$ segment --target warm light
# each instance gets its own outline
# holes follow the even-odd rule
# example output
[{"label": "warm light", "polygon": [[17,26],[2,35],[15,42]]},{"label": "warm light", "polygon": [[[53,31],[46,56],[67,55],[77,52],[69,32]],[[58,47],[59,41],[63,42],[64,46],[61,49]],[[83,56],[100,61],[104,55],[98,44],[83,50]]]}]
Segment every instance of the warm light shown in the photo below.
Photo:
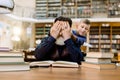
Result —
[{"label": "warm light", "polygon": [[20,41],[20,37],[16,36],[13,36],[12,39],[14,41]]},{"label": "warm light", "polygon": [[17,27],[14,27],[13,30],[13,34],[17,36],[19,36],[21,33],[21,28]]}]

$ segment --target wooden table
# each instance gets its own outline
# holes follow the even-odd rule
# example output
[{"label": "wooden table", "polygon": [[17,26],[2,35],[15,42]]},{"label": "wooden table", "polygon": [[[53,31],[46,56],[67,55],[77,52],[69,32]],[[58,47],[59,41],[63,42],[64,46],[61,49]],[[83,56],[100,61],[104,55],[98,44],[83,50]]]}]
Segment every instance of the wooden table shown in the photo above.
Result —
[{"label": "wooden table", "polygon": [[50,68],[33,68],[29,71],[25,71],[11,72],[0,72],[0,79],[3,80],[120,80],[120,68],[119,68],[112,70],[100,70],[88,68],[83,67],[79,68],[54,68],[48,67]]}]

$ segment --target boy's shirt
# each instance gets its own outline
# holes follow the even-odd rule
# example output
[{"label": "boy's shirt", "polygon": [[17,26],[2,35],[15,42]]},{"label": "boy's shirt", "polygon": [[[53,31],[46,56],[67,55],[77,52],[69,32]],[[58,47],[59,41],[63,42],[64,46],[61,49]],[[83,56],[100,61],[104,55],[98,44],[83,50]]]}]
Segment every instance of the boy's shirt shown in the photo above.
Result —
[{"label": "boy's shirt", "polygon": [[76,31],[77,30],[72,30],[72,34],[77,37],[76,38],[75,44],[76,43],[80,48],[82,44],[83,46],[84,42],[86,42],[86,37],[84,36],[78,35]]}]

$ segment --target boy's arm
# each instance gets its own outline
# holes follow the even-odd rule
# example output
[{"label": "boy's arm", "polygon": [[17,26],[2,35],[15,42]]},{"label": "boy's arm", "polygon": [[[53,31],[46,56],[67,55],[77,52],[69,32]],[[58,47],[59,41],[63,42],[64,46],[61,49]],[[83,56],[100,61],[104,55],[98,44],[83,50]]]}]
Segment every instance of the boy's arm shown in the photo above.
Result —
[{"label": "boy's arm", "polygon": [[82,45],[83,45],[83,44],[86,40],[86,38],[84,37],[80,37],[73,35],[72,36],[73,42],[74,40],[77,44]]}]

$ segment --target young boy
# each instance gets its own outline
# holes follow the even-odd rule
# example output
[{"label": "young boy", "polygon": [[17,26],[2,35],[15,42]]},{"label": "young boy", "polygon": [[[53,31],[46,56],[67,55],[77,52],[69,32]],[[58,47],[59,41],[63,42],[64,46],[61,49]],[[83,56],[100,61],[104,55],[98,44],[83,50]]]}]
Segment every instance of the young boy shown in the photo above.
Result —
[{"label": "young boy", "polygon": [[72,36],[75,41],[76,45],[77,44],[80,48],[82,44],[83,45],[85,41],[86,43],[86,35],[88,31],[89,33],[90,27],[90,20],[86,19],[82,19],[76,27],[77,29],[76,30],[72,30],[72,34],[74,34]]}]

